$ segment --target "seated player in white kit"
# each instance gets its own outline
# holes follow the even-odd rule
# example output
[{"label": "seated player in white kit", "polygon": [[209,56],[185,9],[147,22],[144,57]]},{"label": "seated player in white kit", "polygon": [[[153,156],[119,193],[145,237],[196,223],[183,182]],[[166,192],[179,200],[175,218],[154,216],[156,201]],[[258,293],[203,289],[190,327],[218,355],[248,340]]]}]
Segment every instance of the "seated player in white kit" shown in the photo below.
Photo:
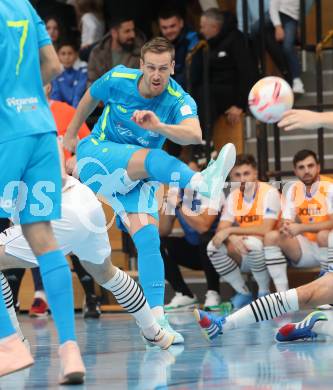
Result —
[{"label": "seated player in white kit", "polygon": [[[112,292],[120,305],[134,316],[141,329],[143,336],[150,344],[159,346],[163,349],[169,348],[175,338],[158,325],[138,284],[124,272],[112,264],[110,259],[111,249],[108,237],[104,212],[101,204],[91,190],[73,177],[67,176],[62,192],[62,218],[51,223],[58,245],[65,255],[72,253],[76,255],[86,269],[101,286]],[[22,233],[20,225],[14,225],[0,234],[0,269],[15,268],[33,268],[39,265]],[[7,288],[7,307],[11,306]],[[14,323],[13,312],[9,312]],[[7,283],[3,282],[4,289]]]}]

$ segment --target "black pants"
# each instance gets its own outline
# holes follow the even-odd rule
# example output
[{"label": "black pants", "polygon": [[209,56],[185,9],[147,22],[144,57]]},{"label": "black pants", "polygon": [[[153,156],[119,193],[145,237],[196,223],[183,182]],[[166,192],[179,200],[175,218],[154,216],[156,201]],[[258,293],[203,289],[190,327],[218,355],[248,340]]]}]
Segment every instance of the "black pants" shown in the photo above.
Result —
[{"label": "black pants", "polygon": [[195,270],[203,270],[205,274],[207,282],[207,289],[219,292],[219,276],[212,265],[206,253],[206,249],[208,242],[204,242],[199,245],[191,245],[182,237],[163,237],[161,240],[161,253],[164,261],[165,271],[165,277],[175,291],[193,297],[193,295],[183,278],[179,266],[183,266]]}]

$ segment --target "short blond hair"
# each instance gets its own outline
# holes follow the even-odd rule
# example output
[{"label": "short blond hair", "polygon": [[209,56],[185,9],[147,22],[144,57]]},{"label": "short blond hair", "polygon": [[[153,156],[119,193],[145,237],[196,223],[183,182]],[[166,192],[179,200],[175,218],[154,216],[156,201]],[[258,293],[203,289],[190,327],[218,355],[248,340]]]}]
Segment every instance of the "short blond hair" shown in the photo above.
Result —
[{"label": "short blond hair", "polygon": [[141,59],[144,60],[144,57],[147,52],[151,52],[153,53],[160,54],[165,52],[169,52],[171,56],[171,60],[173,61],[175,57],[175,51],[174,47],[171,42],[166,39],[162,37],[157,37],[152,39],[143,45],[141,49]]}]

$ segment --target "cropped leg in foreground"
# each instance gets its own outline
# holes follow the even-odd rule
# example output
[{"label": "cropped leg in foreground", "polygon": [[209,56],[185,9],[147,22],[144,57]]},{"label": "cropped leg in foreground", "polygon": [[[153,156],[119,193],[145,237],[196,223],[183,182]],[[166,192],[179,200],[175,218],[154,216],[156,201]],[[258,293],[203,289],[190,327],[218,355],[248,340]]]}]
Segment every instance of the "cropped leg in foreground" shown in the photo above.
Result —
[{"label": "cropped leg in foreground", "polygon": [[[333,302],[333,273],[330,272],[322,277],[308,284],[292,289],[267,295],[256,300],[231,315],[224,317],[216,317],[199,309],[194,311],[195,316],[200,326],[203,330],[206,336],[211,340],[221,334],[233,329],[241,328],[253,323],[260,322],[278,317],[286,313],[298,311],[300,309],[309,309],[326,303]],[[333,336],[333,325],[331,321],[327,321],[327,316],[323,313],[318,311],[310,314],[302,323],[285,325],[277,334],[277,341],[286,341],[307,338],[312,338],[319,334],[321,334]]]},{"label": "cropped leg in foreground", "polygon": [[[113,293],[121,306],[134,316],[142,331],[143,336],[147,339],[150,344],[158,346],[164,349],[169,347],[175,338],[168,332],[163,329],[158,324],[153,315],[140,288],[135,281],[122,271],[112,265],[109,255],[110,253],[110,247],[106,231],[102,234],[89,232],[85,226],[78,225],[73,216],[59,221],[54,224],[55,235],[60,246],[66,253],[73,251],[81,259],[81,263],[85,268],[95,279],[99,284]],[[15,226],[7,230],[5,235],[0,236],[0,267],[5,268],[9,266],[22,267],[29,268],[37,266],[37,262],[32,252],[23,236],[19,226]],[[100,204],[96,201],[100,207],[88,214],[93,218],[95,222],[99,221],[105,224],[105,217]],[[23,256],[24,260],[20,260],[19,256]]]}]

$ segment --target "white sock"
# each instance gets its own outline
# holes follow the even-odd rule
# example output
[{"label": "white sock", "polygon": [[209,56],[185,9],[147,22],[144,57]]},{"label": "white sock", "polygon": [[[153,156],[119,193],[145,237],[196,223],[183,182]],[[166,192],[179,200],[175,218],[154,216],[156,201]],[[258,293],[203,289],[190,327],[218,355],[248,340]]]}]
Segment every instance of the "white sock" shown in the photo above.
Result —
[{"label": "white sock", "polygon": [[117,269],[116,273],[112,279],[101,285],[106,289],[112,292],[119,304],[134,317],[141,328],[145,336],[150,339],[153,339],[160,329],[160,327],[156,321],[140,287],[131,277],[121,270]]},{"label": "white sock", "polygon": [[320,256],[320,270],[323,272],[327,272],[329,267],[328,266],[328,248],[326,247],[321,247],[319,248]]},{"label": "white sock", "polygon": [[207,247],[207,253],[209,258],[217,273],[239,293],[244,294],[250,294],[249,290],[241,274],[240,269],[238,265],[232,258],[227,255],[227,250],[224,244],[218,249],[210,242]]},{"label": "white sock", "polygon": [[254,323],[272,319],[280,316],[285,313],[292,312],[299,310],[298,298],[296,289],[292,289],[284,292],[279,292],[267,295],[256,300],[232,314],[226,317],[226,321],[223,326],[223,330],[229,330],[242,327]]},{"label": "white sock", "polygon": [[162,319],[164,316],[164,308],[161,306],[157,306],[151,309],[151,310],[155,318],[158,320]]},{"label": "white sock", "polygon": [[258,285],[258,294],[269,293],[270,276],[267,269],[263,250],[259,251],[260,250],[252,250],[248,252],[246,258],[254,278]]},{"label": "white sock", "polygon": [[286,258],[278,246],[265,246],[264,250],[266,265],[269,273],[272,278],[275,285],[277,291],[284,291],[288,289],[289,285],[287,275],[287,263]]}]

